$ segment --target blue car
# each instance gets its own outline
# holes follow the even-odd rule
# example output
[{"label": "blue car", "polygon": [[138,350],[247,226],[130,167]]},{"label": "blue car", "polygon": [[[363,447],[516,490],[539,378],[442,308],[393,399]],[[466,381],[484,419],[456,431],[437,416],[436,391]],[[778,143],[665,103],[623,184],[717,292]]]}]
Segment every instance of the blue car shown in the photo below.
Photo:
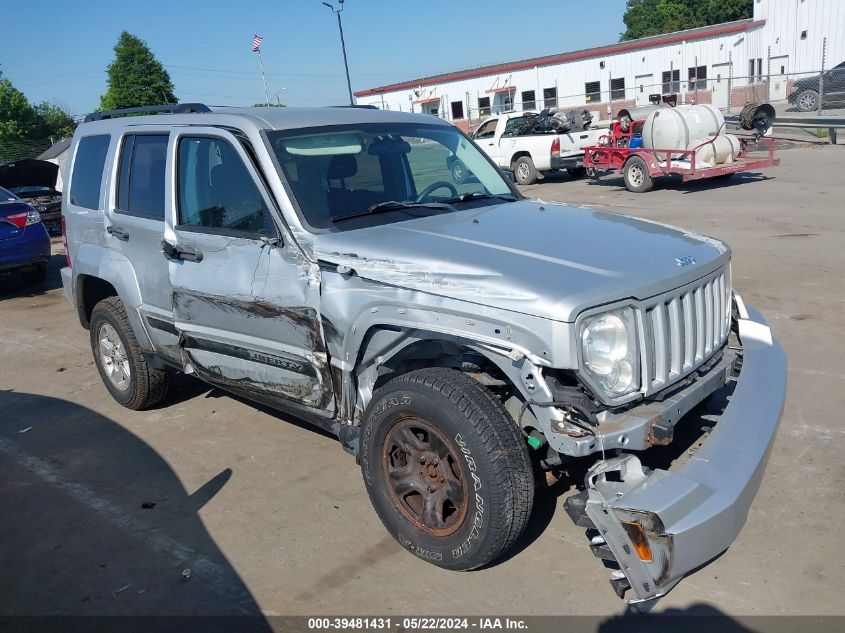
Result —
[{"label": "blue car", "polygon": [[26,283],[35,284],[45,282],[47,274],[47,267],[50,257],[50,238],[38,211],[6,189],[0,188],[0,272],[16,271],[20,273]]}]

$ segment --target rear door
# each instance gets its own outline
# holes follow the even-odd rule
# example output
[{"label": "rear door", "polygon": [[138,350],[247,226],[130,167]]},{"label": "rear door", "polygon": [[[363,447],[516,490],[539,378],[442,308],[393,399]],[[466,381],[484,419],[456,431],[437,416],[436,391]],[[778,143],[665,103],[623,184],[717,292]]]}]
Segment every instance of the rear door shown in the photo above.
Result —
[{"label": "rear door", "polygon": [[186,369],[206,380],[246,394],[291,402],[323,415],[332,415],[334,404],[328,360],[319,315],[319,269],[304,257],[290,237],[281,238],[274,220],[275,208],[259,173],[241,140],[225,130],[195,127],[174,132],[170,147],[173,209],[168,219],[164,248],[172,291],[172,307]]},{"label": "rear door", "polygon": [[120,252],[130,261],[140,289],[141,303],[139,310],[156,351],[171,358],[178,359],[177,338],[173,325],[167,262],[162,258],[161,243],[164,234],[166,202],[166,159],[170,133],[168,128],[145,128],[141,131],[129,131],[120,138],[117,150],[117,171],[107,201],[104,220],[108,247]]}]

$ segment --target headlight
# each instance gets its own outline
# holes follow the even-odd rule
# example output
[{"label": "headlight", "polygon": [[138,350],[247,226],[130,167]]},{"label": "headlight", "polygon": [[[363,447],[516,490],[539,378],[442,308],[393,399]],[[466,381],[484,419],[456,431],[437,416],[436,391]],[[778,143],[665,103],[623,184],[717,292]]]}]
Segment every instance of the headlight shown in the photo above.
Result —
[{"label": "headlight", "polygon": [[638,354],[634,314],[630,307],[586,318],[581,325],[581,348],[584,368],[606,395],[615,398],[639,389]]}]

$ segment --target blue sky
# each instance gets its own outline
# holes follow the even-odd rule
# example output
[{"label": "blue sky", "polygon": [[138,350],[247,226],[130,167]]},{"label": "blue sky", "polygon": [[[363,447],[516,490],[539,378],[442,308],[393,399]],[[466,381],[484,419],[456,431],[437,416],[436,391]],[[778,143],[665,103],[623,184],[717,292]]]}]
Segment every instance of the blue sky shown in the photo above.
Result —
[{"label": "blue sky", "polygon": [[[33,102],[52,101],[78,115],[95,109],[105,88],[105,69],[113,56],[113,47],[121,30],[127,30],[145,40],[170,73],[180,100],[232,105],[248,105],[264,99],[257,58],[250,48],[254,29],[264,37],[262,51],[271,100],[278,90],[282,102],[291,105],[326,105],[346,102],[346,90],[336,19],[319,0],[144,0],[137,2],[94,0],[0,0],[4,26],[0,44],[0,70]],[[343,16],[352,87],[357,90],[445,71],[614,43],[623,29],[624,0],[559,0],[542,3],[516,0],[346,0]]]}]

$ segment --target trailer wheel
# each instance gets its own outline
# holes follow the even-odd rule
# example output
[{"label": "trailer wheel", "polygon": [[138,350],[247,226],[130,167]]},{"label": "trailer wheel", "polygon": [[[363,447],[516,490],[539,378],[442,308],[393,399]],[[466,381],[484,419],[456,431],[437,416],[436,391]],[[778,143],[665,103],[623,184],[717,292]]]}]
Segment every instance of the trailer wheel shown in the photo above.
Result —
[{"label": "trailer wheel", "polygon": [[625,164],[623,174],[625,185],[628,190],[635,193],[641,193],[649,191],[653,188],[653,180],[650,175],[646,164],[644,160],[638,156],[630,157]]},{"label": "trailer wheel", "polygon": [[521,156],[514,164],[514,169],[513,169],[516,182],[521,185],[529,185],[534,184],[537,180],[537,173],[533,162],[530,156]]}]

